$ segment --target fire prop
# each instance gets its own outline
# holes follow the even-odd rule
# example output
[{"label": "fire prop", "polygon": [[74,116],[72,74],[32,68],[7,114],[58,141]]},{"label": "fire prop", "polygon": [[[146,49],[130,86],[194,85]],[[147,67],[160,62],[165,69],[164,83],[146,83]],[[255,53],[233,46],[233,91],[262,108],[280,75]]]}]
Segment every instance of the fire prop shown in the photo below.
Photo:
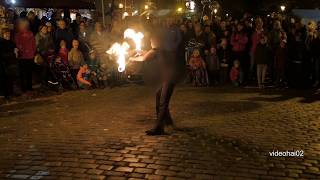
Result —
[{"label": "fire prop", "polygon": [[[114,43],[111,48],[107,51],[105,52],[108,54],[117,57],[118,69],[119,72],[124,72],[126,68],[126,56],[129,54],[128,51],[130,49],[130,45],[126,42],[121,43],[123,44],[118,43]],[[144,37],[143,33],[140,32],[136,33],[135,30],[131,29],[127,29],[124,33],[124,38],[127,39],[132,39],[135,44],[136,48],[135,47],[136,55],[134,56],[139,56],[141,55],[142,47],[142,40]]]},{"label": "fire prop", "polygon": [[121,72],[125,71],[126,65],[126,55],[129,53],[127,52],[130,47],[128,43],[125,42],[121,44],[118,43],[114,43],[111,48],[107,51],[108,54],[116,56],[118,59],[117,58],[118,67],[118,71]]},{"label": "fire prop", "polygon": [[124,36],[125,40],[126,38],[131,39],[133,40],[136,46],[136,49],[137,55],[140,55],[141,50],[143,49],[141,49],[142,45],[141,47],[142,40],[144,37],[143,33],[139,32],[135,32],[135,30],[131,29],[127,29],[126,31],[125,29]]}]

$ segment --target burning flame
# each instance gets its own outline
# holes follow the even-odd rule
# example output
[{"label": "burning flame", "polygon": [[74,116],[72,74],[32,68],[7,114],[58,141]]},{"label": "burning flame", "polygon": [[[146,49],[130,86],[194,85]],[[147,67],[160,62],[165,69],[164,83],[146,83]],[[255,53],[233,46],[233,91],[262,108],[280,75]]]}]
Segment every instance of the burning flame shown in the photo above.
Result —
[{"label": "burning flame", "polygon": [[134,32],[136,31],[132,29],[128,29],[126,30],[125,30],[124,34],[124,38],[128,38],[133,40],[136,46],[136,50],[138,53],[142,50],[141,48],[141,44],[143,37],[144,39],[144,34],[140,32]]},{"label": "burning flame", "polygon": [[[118,43],[114,43],[108,51],[106,51],[107,54],[116,56],[117,58],[118,67],[118,71],[121,72],[125,71],[126,67],[126,57],[128,53],[130,46],[127,42],[123,42],[122,44]],[[142,50],[141,46],[141,42],[144,37],[143,33],[140,32],[136,33],[135,30],[131,29],[127,29],[124,33],[124,38],[132,39],[134,41],[136,48],[137,55],[140,55],[141,50]]]},{"label": "burning flame", "polygon": [[129,53],[127,52],[130,47],[128,43],[125,42],[121,44],[117,43],[114,43],[111,48],[106,52],[111,55],[115,55],[118,59],[117,58],[118,67],[118,71],[121,72],[125,71],[126,65],[126,55]]}]

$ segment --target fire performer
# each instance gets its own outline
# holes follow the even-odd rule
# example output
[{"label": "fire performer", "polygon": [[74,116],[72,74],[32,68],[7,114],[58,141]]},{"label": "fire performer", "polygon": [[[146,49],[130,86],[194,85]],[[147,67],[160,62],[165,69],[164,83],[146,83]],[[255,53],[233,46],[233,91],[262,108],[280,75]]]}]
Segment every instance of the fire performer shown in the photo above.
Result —
[{"label": "fire performer", "polygon": [[164,126],[174,126],[173,121],[170,113],[169,106],[170,100],[174,90],[176,84],[179,78],[179,71],[177,55],[177,49],[181,40],[181,36],[179,30],[172,26],[171,20],[167,20],[167,25],[168,25],[162,33],[155,33],[151,38],[151,45],[152,49],[143,55],[135,58],[130,58],[131,61],[142,61],[155,60],[159,65],[159,73],[161,81],[158,89],[156,93],[156,110],[157,120],[154,127],[150,130],[146,131],[146,135],[164,135]]}]

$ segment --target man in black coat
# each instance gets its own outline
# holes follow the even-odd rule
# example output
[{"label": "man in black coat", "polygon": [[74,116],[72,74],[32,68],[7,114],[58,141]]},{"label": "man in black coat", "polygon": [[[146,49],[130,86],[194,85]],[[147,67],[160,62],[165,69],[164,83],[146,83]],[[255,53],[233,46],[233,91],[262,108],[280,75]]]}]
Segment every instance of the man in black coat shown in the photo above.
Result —
[{"label": "man in black coat", "polygon": [[58,23],[58,28],[55,33],[55,40],[56,50],[59,50],[60,46],[60,42],[61,40],[65,40],[67,44],[67,47],[70,51],[71,47],[71,44],[74,37],[71,31],[72,30],[69,30],[66,26],[66,22],[64,20],[60,20]]}]

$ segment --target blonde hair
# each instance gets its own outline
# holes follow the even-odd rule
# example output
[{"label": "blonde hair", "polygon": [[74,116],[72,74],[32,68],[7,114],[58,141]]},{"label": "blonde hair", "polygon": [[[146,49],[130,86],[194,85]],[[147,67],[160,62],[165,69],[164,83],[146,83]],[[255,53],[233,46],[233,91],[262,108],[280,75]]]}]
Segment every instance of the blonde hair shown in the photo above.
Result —
[{"label": "blonde hair", "polygon": [[201,56],[200,55],[200,50],[198,49],[194,49],[192,53],[193,58],[194,56],[195,55]]},{"label": "blonde hair", "polygon": [[317,27],[317,23],[314,21],[309,21],[308,24],[308,28],[311,28],[316,29]]},{"label": "blonde hair", "polygon": [[309,21],[307,26],[308,32],[309,34],[314,36],[317,37],[319,35],[317,31],[317,23],[314,21]]}]

